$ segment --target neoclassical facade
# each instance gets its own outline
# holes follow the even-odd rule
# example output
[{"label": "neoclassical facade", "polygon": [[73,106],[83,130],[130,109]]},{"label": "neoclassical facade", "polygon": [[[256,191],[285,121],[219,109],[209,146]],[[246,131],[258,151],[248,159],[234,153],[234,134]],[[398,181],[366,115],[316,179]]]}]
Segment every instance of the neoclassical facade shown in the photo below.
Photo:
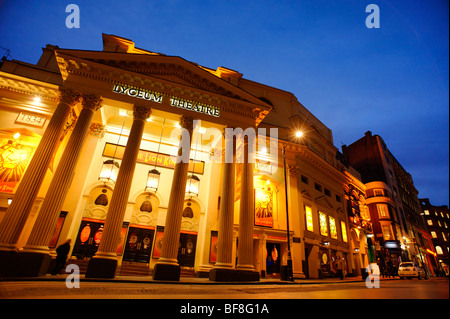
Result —
[{"label": "neoclassical facade", "polygon": [[261,277],[283,277],[284,268],[291,263],[293,278],[316,278],[334,275],[336,257],[345,258],[347,274],[356,274],[370,262],[366,252],[357,248],[368,247],[364,242],[371,229],[353,239],[354,218],[349,225],[348,204],[352,189],[364,194],[364,184],[338,161],[331,131],[303,106],[292,93],[245,79],[241,73],[224,67],[212,69],[182,59],[137,48],[131,40],[103,33],[103,51],[70,50],[47,45],[37,65],[16,61],[3,61],[0,70],[0,132],[1,136],[0,209],[0,276],[44,276],[54,264],[55,248],[68,239],[72,239],[68,263],[78,264],[87,278],[112,278],[119,275],[153,276],[154,280],[179,280],[180,276],[201,276],[216,280],[257,280]]}]

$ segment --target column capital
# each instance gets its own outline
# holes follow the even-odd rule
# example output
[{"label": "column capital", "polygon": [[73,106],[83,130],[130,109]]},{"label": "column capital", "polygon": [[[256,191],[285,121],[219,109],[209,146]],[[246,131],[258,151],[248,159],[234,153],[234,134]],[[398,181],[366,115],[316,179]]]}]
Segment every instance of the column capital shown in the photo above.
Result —
[{"label": "column capital", "polygon": [[81,96],[81,94],[77,91],[67,88],[60,87],[59,89],[60,93],[60,103],[64,103],[69,105],[72,106],[76,104],[79,100]]},{"label": "column capital", "polygon": [[91,94],[93,95],[87,95],[83,94],[82,96],[83,100],[82,102],[83,108],[85,108],[89,109],[93,111],[97,111],[102,106],[101,104],[103,101],[101,97],[102,96]]},{"label": "column capital", "polygon": [[139,119],[144,121],[150,117],[151,113],[151,108],[149,107],[137,105],[134,105],[134,109],[133,113],[134,119]]},{"label": "column capital", "polygon": [[296,176],[297,173],[299,169],[299,167],[295,165],[290,165],[288,164],[287,166],[289,173],[290,176]]}]

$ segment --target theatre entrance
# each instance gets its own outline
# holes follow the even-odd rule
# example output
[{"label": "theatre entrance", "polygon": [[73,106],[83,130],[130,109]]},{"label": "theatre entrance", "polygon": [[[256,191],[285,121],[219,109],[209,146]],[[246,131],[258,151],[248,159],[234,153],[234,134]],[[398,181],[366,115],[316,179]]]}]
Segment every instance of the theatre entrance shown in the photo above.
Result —
[{"label": "theatre entrance", "polygon": [[197,235],[195,234],[184,233],[180,233],[180,239],[177,258],[179,263],[180,267],[194,267],[195,261],[195,256],[197,239]]},{"label": "theatre entrance", "polygon": [[123,260],[125,261],[145,263],[149,263],[152,249],[153,245],[153,241],[155,230],[153,229],[149,229],[133,227],[130,227],[128,233]]},{"label": "theatre entrance", "polygon": [[266,246],[267,255],[266,260],[266,275],[268,276],[275,277],[279,277],[280,275],[280,263],[281,257],[280,244],[272,243],[267,243]]},{"label": "theatre entrance", "polygon": [[89,259],[97,252],[103,230],[104,223],[87,220],[82,220],[81,224],[77,238],[74,247],[72,255],[79,259]]}]

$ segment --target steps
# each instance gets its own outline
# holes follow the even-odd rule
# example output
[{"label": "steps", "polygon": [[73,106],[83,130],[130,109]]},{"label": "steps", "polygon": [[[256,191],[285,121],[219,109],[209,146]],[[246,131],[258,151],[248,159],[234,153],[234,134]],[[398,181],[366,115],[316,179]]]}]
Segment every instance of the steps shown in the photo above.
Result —
[{"label": "steps", "polygon": [[[152,269],[150,269],[148,263],[144,263],[123,261],[122,266],[117,268],[116,273],[117,276],[152,276]],[[66,264],[66,266],[69,264],[77,264],[80,270],[80,275],[84,275],[86,272],[89,263],[89,259],[69,259]],[[180,277],[195,277],[195,272],[194,268],[190,267],[181,267],[180,272]],[[61,274],[65,273],[65,268],[60,271]]]},{"label": "steps", "polygon": [[117,274],[121,276],[150,276],[152,275],[152,271],[149,267],[149,263],[143,263],[131,262],[123,261],[121,266]]}]

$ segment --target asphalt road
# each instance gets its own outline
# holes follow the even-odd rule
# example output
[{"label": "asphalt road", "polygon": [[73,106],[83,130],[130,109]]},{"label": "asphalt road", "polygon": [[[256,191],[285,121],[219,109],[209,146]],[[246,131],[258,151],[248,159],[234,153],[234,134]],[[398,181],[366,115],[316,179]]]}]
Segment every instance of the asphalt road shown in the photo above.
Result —
[{"label": "asphalt road", "polygon": [[7,299],[154,299],[179,299],[183,300],[206,299],[225,299],[230,300],[243,299],[449,299],[449,282],[447,278],[432,278],[428,280],[388,280],[380,282],[380,288],[367,289],[365,282],[321,283],[280,285],[263,283],[248,285],[241,284],[237,285],[230,284],[226,285],[215,284],[211,285],[195,284],[140,283],[136,282],[99,282],[81,281],[79,288],[66,288],[66,281],[6,281],[0,282],[0,299]]}]

